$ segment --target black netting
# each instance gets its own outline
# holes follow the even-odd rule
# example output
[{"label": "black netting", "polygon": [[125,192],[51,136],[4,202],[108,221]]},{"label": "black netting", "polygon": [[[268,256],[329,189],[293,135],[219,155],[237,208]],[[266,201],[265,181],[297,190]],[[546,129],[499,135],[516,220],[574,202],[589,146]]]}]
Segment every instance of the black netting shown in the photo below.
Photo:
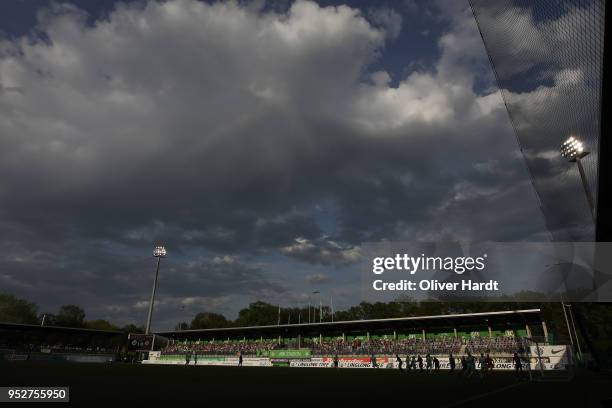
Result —
[{"label": "black netting", "polygon": [[604,1],[590,0],[565,1],[471,0],[470,3],[481,33],[524,158],[526,162],[549,229],[554,239],[566,241],[594,240],[594,224],[576,163],[567,162],[559,154],[560,145],[571,135],[579,138],[591,153],[581,160],[589,187],[596,203],[598,176],[598,149],[600,133],[600,106],[603,52],[604,18]]}]

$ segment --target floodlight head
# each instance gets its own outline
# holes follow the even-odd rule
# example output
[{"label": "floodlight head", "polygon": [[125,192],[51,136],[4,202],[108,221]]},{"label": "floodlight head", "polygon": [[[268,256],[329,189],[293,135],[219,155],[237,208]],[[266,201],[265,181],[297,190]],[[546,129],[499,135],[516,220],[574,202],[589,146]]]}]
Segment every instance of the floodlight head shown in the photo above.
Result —
[{"label": "floodlight head", "polygon": [[561,156],[571,162],[574,162],[578,159],[584,157],[590,153],[585,149],[581,141],[574,136],[570,136],[561,146],[560,150]]},{"label": "floodlight head", "polygon": [[163,246],[157,246],[154,248],[153,255],[153,256],[159,258],[166,257],[167,253],[166,248]]}]

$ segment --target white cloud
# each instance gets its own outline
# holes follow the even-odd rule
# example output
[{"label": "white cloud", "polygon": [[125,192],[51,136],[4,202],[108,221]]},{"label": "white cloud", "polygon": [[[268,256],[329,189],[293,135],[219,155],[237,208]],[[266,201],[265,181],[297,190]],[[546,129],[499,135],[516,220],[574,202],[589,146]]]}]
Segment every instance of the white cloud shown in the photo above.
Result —
[{"label": "white cloud", "polygon": [[[322,7],[311,1],[297,0],[284,14],[229,2],[210,4],[193,0],[175,0],[118,6],[106,19],[87,26],[78,10],[57,9],[42,16],[39,27],[49,40],[2,42],[0,62],[0,84],[21,91],[0,93],[0,132],[7,135],[0,143],[0,175],[8,179],[19,173],[19,182],[9,183],[0,191],[0,198],[50,202],[48,207],[63,207],[68,200],[102,204],[110,197],[122,197],[112,203],[119,212],[128,208],[148,221],[145,225],[134,220],[120,232],[123,239],[136,244],[149,237],[180,236],[183,242],[219,241],[232,242],[242,237],[230,224],[202,222],[180,227],[165,219],[170,212],[186,222],[197,219],[199,199],[236,206],[236,198],[258,185],[257,194],[249,194],[249,200],[279,203],[276,190],[301,188],[295,182],[324,167],[331,173],[345,171],[336,151],[370,143],[372,150],[380,139],[390,138],[403,146],[413,140],[435,137],[440,144],[483,139],[488,134],[471,128],[493,126],[503,107],[497,94],[477,95],[472,89],[475,73],[471,68],[486,60],[475,25],[465,6],[454,19],[450,29],[439,41],[441,56],[434,70],[413,72],[392,88],[389,73],[381,71],[371,74],[371,81],[364,80],[364,74],[385,49],[385,31],[370,24],[358,10],[347,6]],[[329,174],[319,173],[308,185],[325,186]],[[378,176],[364,175],[375,186],[383,187]],[[171,204],[159,199],[159,189],[172,199]],[[382,14],[399,23],[389,9]]]},{"label": "white cloud", "polygon": [[[300,1],[293,4],[287,14],[257,13],[233,3],[208,4],[189,0],[176,0],[165,2],[148,2],[143,7],[121,6],[104,21],[99,21],[92,27],[85,25],[77,12],[57,13],[42,20],[40,28],[50,40],[33,42],[23,37],[17,44],[4,43],[2,49],[12,49],[0,58],[0,82],[4,88],[20,88],[22,92],[5,92],[0,95],[0,130],[9,135],[2,145],[11,145],[10,153],[4,148],[2,172],[12,171],[26,161],[32,164],[31,175],[56,189],[74,190],[92,182],[101,183],[120,174],[126,180],[142,171],[142,167],[171,148],[183,161],[198,156],[200,165],[210,163],[206,156],[218,154],[213,147],[229,137],[238,142],[247,136],[251,125],[281,111],[290,117],[305,114],[302,110],[325,112],[333,106],[343,104],[342,99],[358,81],[361,71],[382,45],[384,33],[371,27],[358,11],[345,6],[322,8],[312,2]],[[277,137],[263,135],[259,142],[263,147]],[[206,178],[213,171],[205,167],[199,171]],[[264,158],[274,160],[274,154]]]},{"label": "white cloud", "polygon": [[[18,88],[23,92],[5,92],[0,95],[0,131],[6,135],[0,173],[14,172],[26,161],[31,167],[27,174],[42,193],[80,190],[91,183],[121,185],[141,176],[145,168],[156,162],[171,172],[164,180],[200,173],[199,186],[204,188],[233,173],[225,166],[218,167],[219,149],[229,138],[237,145],[251,139],[253,127],[264,128],[257,137],[259,155],[253,158],[249,150],[224,152],[224,159],[266,163],[270,168],[293,166],[289,158],[303,143],[314,143],[307,121],[331,120],[363,130],[387,131],[417,123],[448,123],[464,105],[488,115],[492,109],[471,92],[470,83],[457,82],[456,55],[474,48],[472,35],[467,43],[462,32],[448,34],[440,41],[444,53],[436,73],[413,73],[393,89],[381,73],[372,85],[360,82],[361,73],[384,47],[384,33],[370,25],[356,9],[345,6],[323,8],[310,1],[296,1],[286,14],[256,12],[233,3],[206,3],[188,0],[175,0],[161,3],[149,2],[142,7],[122,6],[94,26],[85,25],[79,13],[72,11],[50,15],[42,20],[40,28],[49,38],[48,42],[21,39],[17,44],[4,43],[2,49],[18,48],[20,52],[5,52],[0,60],[0,82],[3,87]],[[378,11],[397,23],[394,11]],[[170,164],[165,154],[173,151]],[[283,125],[269,123],[278,119]]]},{"label": "white cloud", "polygon": [[360,260],[361,252],[359,247],[345,246],[338,243],[325,237],[315,241],[300,237],[295,239],[294,243],[279,249],[285,255],[306,261],[314,264],[333,265],[339,265],[355,263]]}]

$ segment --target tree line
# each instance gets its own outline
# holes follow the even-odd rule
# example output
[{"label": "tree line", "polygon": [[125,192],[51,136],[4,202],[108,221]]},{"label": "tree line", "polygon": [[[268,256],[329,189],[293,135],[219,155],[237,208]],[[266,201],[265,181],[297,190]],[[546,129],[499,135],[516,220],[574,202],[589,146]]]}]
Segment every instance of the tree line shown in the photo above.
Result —
[{"label": "tree line", "polygon": [[[334,321],[362,320],[373,319],[485,312],[539,308],[550,332],[555,334],[557,343],[569,343],[569,337],[561,304],[557,302],[530,302],[520,301],[520,296],[503,302],[462,301],[424,301],[418,302],[407,299],[389,302],[362,302],[345,310],[340,310],[333,313]],[[332,315],[330,307],[282,307],[261,301],[256,301],[241,309],[235,319],[228,319],[222,314],[205,311],[197,313],[190,322],[181,322],[174,328],[178,330],[254,326],[331,321]],[[102,319],[87,320],[85,312],[80,306],[70,304],[61,306],[56,313],[39,313],[36,304],[9,294],[0,294],[0,322],[32,324],[41,324],[44,319],[44,325],[95,329],[104,330],[120,330],[125,332],[140,333],[144,332],[143,327],[132,324],[120,327]],[[608,303],[581,303],[572,305],[582,332],[588,333],[589,339],[597,343],[597,347],[612,353],[612,305]]]},{"label": "tree line", "polygon": [[81,307],[73,304],[69,304],[61,306],[56,313],[40,313],[38,306],[34,303],[27,300],[18,298],[10,294],[6,294],[0,293],[0,322],[7,323],[30,324],[79,328],[116,331],[123,331],[129,333],[143,333],[145,328],[132,324],[126,325],[121,327],[113,324],[103,319],[87,320],[85,312]]}]

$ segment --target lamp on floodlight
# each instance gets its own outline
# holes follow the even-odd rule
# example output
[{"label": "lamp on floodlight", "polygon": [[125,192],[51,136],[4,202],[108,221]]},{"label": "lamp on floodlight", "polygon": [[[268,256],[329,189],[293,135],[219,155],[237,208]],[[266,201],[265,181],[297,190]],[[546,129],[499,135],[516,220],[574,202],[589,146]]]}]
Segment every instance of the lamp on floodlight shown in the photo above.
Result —
[{"label": "lamp on floodlight", "polygon": [[166,257],[167,253],[166,248],[163,246],[157,246],[155,248],[154,247],[153,256],[157,258],[161,258]]},{"label": "lamp on floodlight", "polygon": [[161,259],[167,256],[167,252],[165,246],[155,246],[153,251],[153,255],[157,260],[156,270],[153,285],[149,307],[147,320],[145,334],[150,334],[150,329],[152,317],[155,296],[157,285]]},{"label": "lamp on floodlight", "polygon": [[571,162],[578,162],[582,158],[589,154],[591,152],[586,151],[581,141],[574,136],[570,136],[561,146],[561,156]]},{"label": "lamp on floodlight", "polygon": [[560,150],[561,156],[570,162],[575,162],[577,165],[583,186],[587,199],[593,220],[595,221],[595,211],[593,197],[586,179],[585,173],[582,164],[581,159],[591,153],[586,150],[582,142],[575,136],[570,136],[561,146]]}]

